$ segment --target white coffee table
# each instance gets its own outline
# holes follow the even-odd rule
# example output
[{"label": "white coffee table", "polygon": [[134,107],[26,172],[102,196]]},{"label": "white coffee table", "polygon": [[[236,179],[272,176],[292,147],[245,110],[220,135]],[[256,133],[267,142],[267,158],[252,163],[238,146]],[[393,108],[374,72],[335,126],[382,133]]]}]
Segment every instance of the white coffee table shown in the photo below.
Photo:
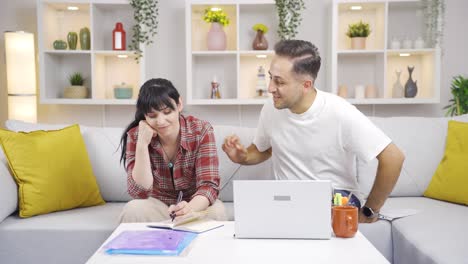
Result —
[{"label": "white coffee table", "polygon": [[[237,239],[233,238],[234,230],[234,221],[224,222],[224,226],[198,235],[196,239],[184,253],[184,256],[171,257],[151,256],[119,255],[109,255],[102,251],[102,245],[88,261],[87,264],[140,263],[193,263],[214,264],[237,263],[241,264],[250,263],[258,264],[267,263],[291,264],[296,263],[336,263],[340,264],[361,263],[390,263],[359,231],[354,238],[345,239],[333,237],[329,240],[298,240],[276,239]],[[126,223],[118,226],[103,245],[124,230],[137,230],[148,229],[144,223]]]}]

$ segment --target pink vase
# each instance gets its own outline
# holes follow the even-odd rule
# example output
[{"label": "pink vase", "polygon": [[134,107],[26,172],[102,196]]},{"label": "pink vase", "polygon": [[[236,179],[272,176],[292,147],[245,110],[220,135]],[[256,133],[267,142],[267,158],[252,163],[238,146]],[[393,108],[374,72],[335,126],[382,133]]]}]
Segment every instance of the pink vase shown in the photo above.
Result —
[{"label": "pink vase", "polygon": [[207,35],[207,46],[208,50],[225,50],[226,48],[226,34],[223,29],[223,25],[219,23],[215,22],[213,22]]}]

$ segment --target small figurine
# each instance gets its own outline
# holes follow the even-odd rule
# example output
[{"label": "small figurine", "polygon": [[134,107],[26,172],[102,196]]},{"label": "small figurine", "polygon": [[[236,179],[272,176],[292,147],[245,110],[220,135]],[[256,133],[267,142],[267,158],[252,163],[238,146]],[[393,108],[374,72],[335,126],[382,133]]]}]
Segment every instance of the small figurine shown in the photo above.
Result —
[{"label": "small figurine", "polygon": [[257,96],[260,97],[266,97],[268,96],[266,79],[265,76],[265,68],[264,70],[263,66],[259,66],[257,74],[256,93]]},{"label": "small figurine", "polygon": [[211,94],[210,98],[213,99],[221,99],[221,97],[219,89],[219,84],[217,80],[217,76],[214,76],[212,81],[211,84]]}]

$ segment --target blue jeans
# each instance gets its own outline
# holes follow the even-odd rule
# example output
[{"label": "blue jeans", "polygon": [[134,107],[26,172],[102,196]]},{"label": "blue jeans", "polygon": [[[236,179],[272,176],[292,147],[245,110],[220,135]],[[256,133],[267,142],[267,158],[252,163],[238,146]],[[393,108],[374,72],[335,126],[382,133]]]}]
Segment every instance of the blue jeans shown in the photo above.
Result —
[{"label": "blue jeans", "polygon": [[[359,208],[360,210],[361,206],[361,203],[359,199],[353,194],[352,194],[349,201],[348,200],[348,205],[355,206]],[[334,194],[339,193],[344,197],[348,197],[350,193],[350,191],[345,190],[335,189],[333,193]],[[333,204],[333,198],[332,200],[332,206]]]}]

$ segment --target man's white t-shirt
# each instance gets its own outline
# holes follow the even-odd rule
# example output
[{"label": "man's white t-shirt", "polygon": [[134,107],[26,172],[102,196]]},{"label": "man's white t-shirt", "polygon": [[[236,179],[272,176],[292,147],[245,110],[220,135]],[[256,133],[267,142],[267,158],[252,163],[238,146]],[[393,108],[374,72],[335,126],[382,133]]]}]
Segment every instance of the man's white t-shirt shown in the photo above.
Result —
[{"label": "man's white t-shirt", "polygon": [[356,175],[356,156],[367,162],[376,157],[391,141],[388,137],[357,109],[343,98],[316,89],[317,93],[315,100],[309,109],[301,114],[294,114],[288,109],[277,110],[274,106],[272,100],[268,100],[262,109],[256,135],[253,142],[262,153],[271,147],[273,169],[276,179],[283,180],[314,179],[331,180],[333,188],[348,190],[360,196]]}]

